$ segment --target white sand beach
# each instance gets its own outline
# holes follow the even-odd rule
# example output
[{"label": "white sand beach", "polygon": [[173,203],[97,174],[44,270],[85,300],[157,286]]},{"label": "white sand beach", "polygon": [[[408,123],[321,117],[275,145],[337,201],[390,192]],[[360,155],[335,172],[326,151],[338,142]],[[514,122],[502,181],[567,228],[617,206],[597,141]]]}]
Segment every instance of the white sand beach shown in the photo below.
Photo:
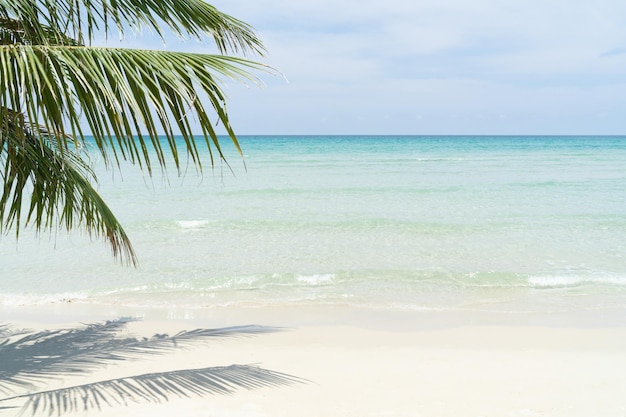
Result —
[{"label": "white sand beach", "polygon": [[[626,412],[626,402],[623,395],[626,389],[626,327],[531,326],[516,324],[465,324],[456,326],[450,320],[437,323],[418,313],[406,314],[404,324],[388,322],[388,328],[384,329],[384,320],[375,320],[377,313],[362,314],[360,322],[339,319],[337,323],[314,324],[308,315],[302,315],[302,325],[292,326],[298,319],[295,309],[284,313],[284,323],[290,328],[280,332],[216,340],[140,360],[129,360],[110,365],[86,377],[67,376],[54,382],[49,388],[154,372],[236,364],[255,364],[264,368],[306,379],[303,383],[250,390],[242,389],[231,395],[194,396],[156,404],[141,402],[127,406],[105,407],[76,414],[94,416],[145,416],[278,417],[297,416],[310,417],[483,416],[623,416]],[[187,320],[147,319],[130,323],[126,333],[142,337],[200,327],[214,328],[216,317]],[[277,311],[245,310],[225,315],[224,325],[247,324],[280,325]],[[49,316],[39,323],[29,323],[42,328],[62,325],[50,322]],[[5,410],[1,415],[14,415],[14,410]],[[63,326],[79,325],[78,321]],[[242,321],[245,314],[251,321]]]}]

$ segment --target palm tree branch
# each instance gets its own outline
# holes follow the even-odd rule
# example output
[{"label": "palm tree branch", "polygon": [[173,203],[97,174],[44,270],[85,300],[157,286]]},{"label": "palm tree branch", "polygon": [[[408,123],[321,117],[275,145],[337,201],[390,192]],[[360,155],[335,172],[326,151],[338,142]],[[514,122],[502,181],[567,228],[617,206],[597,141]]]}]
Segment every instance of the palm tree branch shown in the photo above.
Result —
[{"label": "palm tree branch", "polygon": [[[41,136],[45,129],[40,127],[37,137],[30,131],[25,132],[24,139],[20,139],[21,134],[10,135],[5,130],[4,135],[6,152],[0,153],[0,160],[5,159],[0,175],[3,179],[4,185],[3,193],[0,199],[0,230],[14,226],[19,237],[20,223],[33,224],[36,230],[51,229],[54,224],[64,225],[67,230],[72,230],[75,221],[84,226],[88,233],[105,237],[115,254],[132,263],[136,263],[136,258],[131,243],[119,222],[91,184],[96,176],[80,154],[68,147],[62,151],[58,148],[59,142],[57,136]],[[30,203],[26,219],[22,218],[22,202],[30,194]]]},{"label": "palm tree branch", "polygon": [[90,43],[97,31],[103,31],[108,34],[115,28],[122,36],[130,29],[139,30],[146,29],[154,32],[163,38],[164,34],[162,28],[167,27],[178,36],[200,39],[207,35],[214,39],[220,53],[236,52],[263,54],[264,47],[251,26],[218,10],[213,6],[201,0],[187,0],[183,1],[169,0],[0,0],[0,16],[22,22],[28,38],[43,41],[51,37],[45,35],[43,27],[53,28],[53,32],[63,35],[67,34],[80,43]]},{"label": "palm tree branch", "polygon": [[23,22],[16,19],[7,17],[0,14],[0,44],[8,45],[9,44],[49,44],[72,45],[77,46],[82,44],[78,41],[60,32],[49,26],[42,24],[40,26],[38,35],[45,37],[42,39],[32,36],[32,33],[28,33]]},{"label": "palm tree branch", "polygon": [[[207,144],[215,146],[222,160],[223,155],[210,121],[213,116],[224,125],[237,150],[241,152],[236,138],[232,132],[225,107],[225,98],[220,85],[220,77],[226,77],[243,82],[259,82],[250,70],[272,71],[266,66],[236,57],[175,52],[111,48],[16,46],[0,46],[0,59],[8,64],[9,71],[0,87],[0,107],[19,108],[22,96],[29,105],[25,110],[28,120],[38,120],[59,138],[75,132],[80,140],[85,141],[80,125],[86,121],[105,160],[110,161],[109,151],[113,150],[113,160],[119,162],[119,152],[122,158],[143,162],[150,169],[150,158],[146,150],[142,128],[156,150],[159,165],[166,166],[157,132],[157,125],[164,131],[177,170],[180,162],[171,126],[176,126],[180,132],[187,152],[201,169],[189,120],[195,116],[200,121]],[[215,112],[211,117],[201,102],[202,96],[210,102]],[[16,96],[15,89],[22,93]]]},{"label": "palm tree branch", "polygon": [[[107,163],[111,159],[117,162],[122,158],[146,167],[151,174],[151,160],[148,144],[155,149],[159,166],[165,169],[166,163],[157,125],[166,132],[166,145],[171,152],[176,169],[181,169],[177,141],[170,126],[177,126],[183,138],[183,145],[194,164],[201,169],[201,163],[189,120],[195,114],[201,123],[207,145],[214,145],[221,159],[225,160],[219,142],[198,94],[202,92],[211,103],[219,120],[232,132],[224,107],[225,101],[218,81],[211,72],[242,80],[257,80],[244,67],[265,68],[240,58],[168,52],[58,46],[50,47],[21,45],[17,46],[0,46],[0,61],[7,64],[0,90],[0,109],[20,108],[25,102],[22,127],[12,130],[3,128],[0,133],[1,147],[9,146],[3,137],[12,138],[11,151],[5,154],[4,187],[0,201],[1,227],[15,225],[18,236],[23,201],[29,180],[34,190],[26,223],[32,220],[38,230],[52,227],[54,218],[60,218],[68,229],[73,227],[75,216],[79,224],[84,224],[89,232],[107,238],[115,254],[123,255],[134,264],[135,257],[127,237],[110,210],[89,183],[89,179],[95,179],[91,171],[72,150],[80,140],[84,146],[87,142],[81,123],[86,121],[94,137],[96,147]],[[42,161],[38,166],[28,167],[29,161]],[[60,187],[64,180],[71,181],[71,187]],[[231,139],[241,153],[236,137],[231,134]],[[4,115],[2,125],[8,125],[8,115]],[[148,130],[145,137],[141,128]],[[27,123],[34,119],[40,123]]]}]

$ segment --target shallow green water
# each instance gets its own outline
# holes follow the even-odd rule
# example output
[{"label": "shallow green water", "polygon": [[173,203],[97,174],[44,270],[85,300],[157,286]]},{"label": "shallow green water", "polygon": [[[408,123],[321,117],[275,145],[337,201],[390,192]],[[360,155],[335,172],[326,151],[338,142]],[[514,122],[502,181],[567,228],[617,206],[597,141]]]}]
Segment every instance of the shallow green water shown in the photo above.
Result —
[{"label": "shallow green water", "polygon": [[78,232],[67,238],[64,233],[41,240],[27,234],[16,244],[11,234],[0,239],[0,301],[4,306],[41,304],[70,299],[76,302],[145,306],[161,304],[197,308],[231,305],[354,305],[374,308],[416,310],[483,310],[509,312],[564,312],[596,308],[618,313],[626,309],[626,137],[365,137],[343,136],[295,137],[241,137],[247,171],[234,152],[228,154],[235,176],[224,165],[198,178],[191,168],[182,180],[171,171],[168,184],[158,175],[150,181],[128,166],[112,180],[110,173],[101,177],[100,190],[124,224],[136,247],[141,266],[136,270],[116,265],[101,242],[92,243]]}]

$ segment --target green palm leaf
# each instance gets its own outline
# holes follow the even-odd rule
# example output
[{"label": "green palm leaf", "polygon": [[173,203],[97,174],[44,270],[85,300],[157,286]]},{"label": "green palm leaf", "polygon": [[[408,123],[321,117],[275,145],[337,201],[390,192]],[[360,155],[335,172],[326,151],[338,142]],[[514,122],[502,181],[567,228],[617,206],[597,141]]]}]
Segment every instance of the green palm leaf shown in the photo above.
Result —
[{"label": "green palm leaf", "polygon": [[[264,48],[251,26],[233,17],[219,11],[213,6],[201,0],[68,0],[0,0],[0,19],[13,19],[19,21],[27,43],[34,44],[43,44],[50,43],[63,44],[69,37],[82,44],[90,42],[96,33],[109,33],[113,30],[119,31],[121,36],[130,31],[135,33],[144,30],[152,31],[163,37],[163,27],[167,27],[179,36],[200,39],[205,35],[211,36],[221,53],[236,52],[252,52],[260,55],[264,52]],[[57,33],[58,37],[50,36],[51,33]]]},{"label": "green palm leaf", "polygon": [[78,154],[70,149],[62,151],[58,148],[59,142],[42,134],[40,128],[41,140],[27,132],[25,137],[21,138],[17,135],[3,134],[0,143],[6,151],[0,155],[0,175],[3,179],[4,187],[0,200],[0,219],[4,219],[8,226],[14,226],[18,235],[22,216],[22,203],[30,194],[30,201],[25,223],[32,221],[38,230],[52,228],[57,218],[68,230],[72,229],[76,220],[91,233],[107,238],[115,255],[119,255],[132,262],[136,262],[132,246],[122,227],[106,204],[92,186],[90,180],[96,179],[92,170]]},{"label": "green palm leaf", "polygon": [[[182,37],[212,37],[220,53],[235,52],[263,53],[263,46],[249,25],[223,13],[201,0],[0,0],[0,163],[2,167],[3,193],[0,199],[0,231],[14,227],[19,237],[20,224],[33,224],[37,230],[50,229],[56,224],[69,230],[77,226],[85,228],[93,236],[106,238],[115,255],[136,264],[134,251],[121,225],[91,185],[96,179],[83,152],[91,146],[102,155],[107,167],[119,165],[120,160],[127,160],[152,174],[155,163],[165,171],[169,154],[175,169],[180,173],[181,153],[186,154],[200,171],[202,166],[192,121],[198,121],[201,138],[209,148],[212,166],[215,157],[226,162],[212,121],[221,122],[235,148],[242,153],[228,117],[225,96],[221,88],[223,78],[256,83],[255,71],[274,71],[267,66],[239,57],[160,51],[88,47],[96,33],[108,35],[115,29],[123,36],[128,31],[150,30],[164,37],[163,27]],[[27,215],[22,205],[32,191]]]},{"label": "green palm leaf", "polygon": [[[162,150],[157,131],[164,131],[177,168],[179,161],[172,127],[176,128],[184,140],[186,149],[196,161],[198,156],[190,121],[191,114],[200,121],[203,136],[208,145],[215,145],[219,152],[219,141],[210,121],[212,115],[204,106],[202,98],[208,100],[216,118],[224,124],[236,145],[236,140],[229,123],[220,79],[215,74],[244,82],[258,82],[249,70],[270,70],[265,66],[242,58],[161,51],[133,50],[114,48],[62,47],[0,45],[0,66],[13,69],[0,78],[0,106],[9,109],[18,109],[23,101],[29,104],[24,112],[27,120],[38,120],[47,133],[63,138],[68,135],[85,142],[85,136],[81,129],[82,122],[86,121],[99,149],[108,160],[110,151],[134,162],[145,163],[150,171],[150,158],[146,148],[146,141],[157,149],[160,164],[164,165]],[[41,126],[31,126],[35,134],[42,135]],[[60,140],[66,147],[69,141]]]}]

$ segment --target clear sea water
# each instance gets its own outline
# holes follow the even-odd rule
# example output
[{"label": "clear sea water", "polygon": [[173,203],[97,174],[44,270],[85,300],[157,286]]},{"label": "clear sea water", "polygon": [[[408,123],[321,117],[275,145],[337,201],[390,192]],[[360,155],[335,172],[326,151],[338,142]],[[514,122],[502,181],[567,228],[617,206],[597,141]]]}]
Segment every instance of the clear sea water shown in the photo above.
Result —
[{"label": "clear sea water", "polygon": [[9,307],[67,302],[135,307],[156,306],[192,310],[229,306],[353,306],[361,308],[410,311],[486,311],[500,313],[561,313],[591,311],[626,317],[626,137],[348,136],[241,136],[245,165],[231,148],[226,153],[234,174],[223,164],[198,175],[191,166],[180,178],[172,168],[165,179],[159,172],[151,179],[132,166],[123,166],[121,172],[105,172],[96,157],[101,192],[125,226],[135,246],[141,264],[137,269],[116,263],[102,242],[92,242],[82,232],[36,235],[25,231],[16,244],[13,233],[0,237],[0,306]]}]

